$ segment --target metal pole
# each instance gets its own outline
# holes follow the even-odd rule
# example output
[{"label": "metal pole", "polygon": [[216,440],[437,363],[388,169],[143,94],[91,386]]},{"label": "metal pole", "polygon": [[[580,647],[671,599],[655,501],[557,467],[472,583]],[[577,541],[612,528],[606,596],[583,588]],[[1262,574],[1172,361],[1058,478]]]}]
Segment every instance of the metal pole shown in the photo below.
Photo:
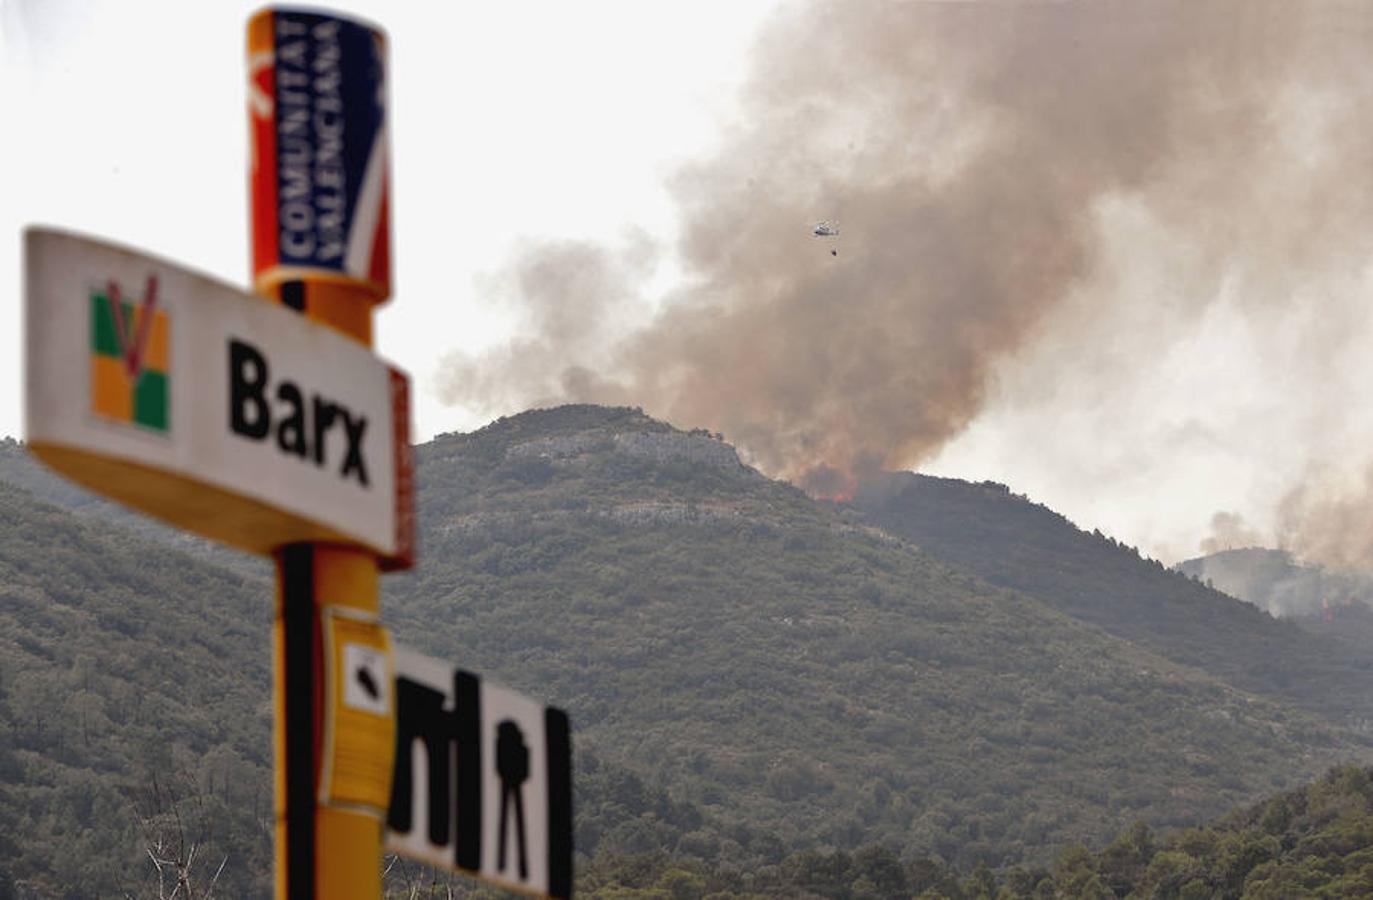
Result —
[{"label": "metal pole", "polygon": [[[267,9],[257,12],[247,25],[253,160],[252,179],[254,286],[256,292],[371,347],[371,309],[389,296],[389,180],[385,112],[385,38],[377,28],[323,12]],[[329,544],[299,542],[276,552],[278,598],[274,628],[274,734],[276,769],[276,898],[285,900],[377,900],[381,894],[381,849],[389,780],[339,777],[342,757],[336,755],[345,673],[336,638],[343,622],[349,634],[389,658],[389,638],[379,622],[378,576],[382,560],[361,549]],[[369,768],[389,776],[394,745],[394,707],[388,719],[347,721],[352,741],[362,727]],[[317,422],[313,440],[325,440]]]}]

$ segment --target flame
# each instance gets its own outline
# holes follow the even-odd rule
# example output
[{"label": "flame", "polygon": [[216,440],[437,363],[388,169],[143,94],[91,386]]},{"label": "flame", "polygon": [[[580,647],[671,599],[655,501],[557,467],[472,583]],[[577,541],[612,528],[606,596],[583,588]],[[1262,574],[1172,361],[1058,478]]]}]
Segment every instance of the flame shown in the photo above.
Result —
[{"label": "flame", "polygon": [[860,479],[853,471],[823,463],[818,463],[796,474],[791,480],[813,498],[840,503],[852,502]]}]

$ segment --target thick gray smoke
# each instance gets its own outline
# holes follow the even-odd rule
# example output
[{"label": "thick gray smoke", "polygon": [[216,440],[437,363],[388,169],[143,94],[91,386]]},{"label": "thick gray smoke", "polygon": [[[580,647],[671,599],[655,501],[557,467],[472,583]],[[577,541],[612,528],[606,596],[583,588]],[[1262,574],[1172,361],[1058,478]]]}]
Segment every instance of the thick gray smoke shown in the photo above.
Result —
[{"label": "thick gray smoke", "polygon": [[1330,477],[1315,478],[1288,493],[1279,507],[1279,533],[1282,546],[1300,558],[1317,561],[1338,571],[1360,571],[1366,574],[1373,573],[1373,485],[1373,469],[1368,469],[1362,483],[1342,484]]},{"label": "thick gray smoke", "polygon": [[1263,542],[1262,536],[1247,525],[1240,514],[1228,511],[1218,511],[1213,516],[1211,522],[1211,534],[1200,542],[1200,549],[1205,554],[1216,554],[1232,550],[1259,547]]},{"label": "thick gray smoke", "polygon": [[[647,324],[625,331],[625,309],[638,308],[658,250],[637,240],[624,247],[559,244],[530,245],[492,284],[492,300],[519,305],[525,318],[523,338],[480,358],[453,358],[439,388],[445,401],[496,414],[557,400],[632,403],[682,426],[721,430],[763,469],[827,494],[843,493],[868,470],[917,466],[962,430],[981,411],[1000,362],[1053,329],[1066,357],[1074,353],[1074,302],[1111,307],[1148,301],[1111,292],[1123,237],[1104,233],[1103,208],[1142,208],[1186,247],[1177,278],[1219,283],[1237,252],[1246,260],[1245,278],[1266,285],[1254,304],[1299,281],[1304,267],[1363,264],[1372,248],[1373,158],[1369,153],[1366,43],[1346,37],[1356,8],[1336,3],[1183,2],[1001,3],[855,3],[827,0],[784,6],[756,45],[739,121],[713,156],[684,168],[670,182],[682,225],[676,254],[687,277]],[[1306,110],[1306,94],[1324,100],[1319,139],[1294,181],[1288,109]],[[838,219],[843,234],[832,243],[809,234],[818,219]],[[1021,391],[1051,393],[1063,372],[1052,366]],[[1082,324],[1083,340],[1102,337]]]},{"label": "thick gray smoke", "polygon": [[1373,584],[1367,579],[1330,571],[1318,566],[1304,565],[1285,551],[1249,548],[1222,551],[1210,556],[1181,563],[1182,570],[1221,591],[1254,604],[1276,617],[1295,617],[1316,616],[1331,619],[1339,612],[1357,606],[1366,606],[1373,595]]}]

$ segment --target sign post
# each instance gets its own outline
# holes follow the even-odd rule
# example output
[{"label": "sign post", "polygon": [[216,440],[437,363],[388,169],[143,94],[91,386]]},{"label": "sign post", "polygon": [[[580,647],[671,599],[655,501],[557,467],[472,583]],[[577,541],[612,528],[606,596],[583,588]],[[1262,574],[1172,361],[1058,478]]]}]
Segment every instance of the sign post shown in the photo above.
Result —
[{"label": "sign post", "polygon": [[371,353],[371,310],[390,296],[389,195],[384,38],[376,28],[323,13],[266,9],[252,16],[248,28],[254,295],[145,254],[65,232],[31,227],[26,234],[26,438],[32,452],[62,475],[177,526],[276,560],[277,591],[273,634],[276,890],[278,900],[380,900],[384,828],[391,849],[525,891],[563,898],[572,893],[570,733],[567,715],[438,662],[406,653],[398,666],[379,611],[378,574],[414,566],[415,528],[408,377]]},{"label": "sign post", "polygon": [[[389,297],[389,167],[386,123],[385,38],[377,28],[323,13],[266,9],[252,16],[248,26],[254,287],[260,295],[370,347],[372,308]],[[277,551],[278,599],[274,628],[277,896],[292,900],[380,898],[382,818],[389,799],[394,738],[389,637],[379,618],[378,556],[355,546],[297,541]],[[408,415],[392,424],[408,440]]]},{"label": "sign post", "polygon": [[71,233],[36,227],[26,230],[26,443],[37,457],[72,480],[191,531],[261,555],[292,542],[313,541],[366,547],[394,568],[407,567],[414,557],[413,502],[405,375],[357,343],[292,312],[156,257]]},{"label": "sign post", "polygon": [[284,308],[147,255],[75,235],[35,227],[26,233],[26,438],[33,453],[57,471],[89,487],[181,527],[278,560],[278,609],[274,630],[278,796],[278,897],[378,899],[382,828],[389,801],[395,734],[393,671],[388,635],[378,622],[378,569],[409,567],[414,559],[413,487],[406,378],[349,337]]}]

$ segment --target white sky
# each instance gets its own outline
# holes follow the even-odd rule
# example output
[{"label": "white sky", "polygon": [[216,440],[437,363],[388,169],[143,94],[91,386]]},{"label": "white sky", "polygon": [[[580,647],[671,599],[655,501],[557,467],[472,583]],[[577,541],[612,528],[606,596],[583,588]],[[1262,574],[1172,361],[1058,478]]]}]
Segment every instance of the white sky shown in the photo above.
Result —
[{"label": "white sky", "polygon": [[[381,24],[390,38],[391,66],[394,296],[377,317],[377,350],[413,374],[417,439],[484,424],[465,410],[442,407],[429,386],[441,355],[456,348],[472,352],[507,335],[508,321],[476,299],[475,277],[499,269],[521,237],[614,238],[631,226],[668,236],[675,223],[660,181],[676,161],[701,154],[728,112],[752,36],[775,0],[733,0],[668,4],[613,0],[586,2],[360,2],[331,3],[327,9]],[[0,338],[8,365],[0,367],[0,434],[21,434],[21,229],[26,223],[61,226],[123,243],[247,287],[249,271],[244,43],[247,19],[265,3],[155,0],[0,0],[0,286],[0,313],[11,325]]]},{"label": "white sky", "polygon": [[[662,180],[679,162],[705,154],[729,117],[752,38],[781,0],[656,3],[628,0],[454,3],[343,1],[328,8],[381,24],[390,35],[394,297],[377,318],[378,350],[414,377],[417,440],[484,424],[472,411],[441,406],[432,387],[439,361],[452,350],[474,353],[511,337],[513,319],[479,301],[481,276],[501,271],[522,239],[547,238],[615,239],[633,227],[669,238],[676,223]],[[0,313],[11,326],[0,332],[0,435],[22,433],[20,228],[46,223],[115,240],[246,287],[249,278],[244,41],[246,21],[261,4],[231,0],[0,0]],[[1276,409],[1267,385],[1275,360],[1303,361],[1302,348],[1246,346],[1245,314],[1222,304],[1197,332],[1151,364],[1159,377],[1131,382],[1159,394],[1128,407],[1157,410],[1148,421],[1110,419],[1110,406],[1125,398],[1093,396],[1113,349],[1101,343],[1076,385],[1042,397],[1015,391],[1016,374],[1062,359],[1065,350],[1048,339],[1007,363],[983,413],[925,471],[1004,481],[1089,528],[1098,527],[1169,561],[1194,554],[1213,511],[1235,510],[1270,534],[1275,506],[1314,461],[1347,460],[1354,472],[1373,443],[1373,413],[1313,423],[1302,404]],[[1153,298],[1176,252],[1147,252],[1162,241],[1126,210],[1104,211],[1107,232],[1131,237],[1123,259],[1139,261],[1136,294]],[[1368,364],[1337,366],[1337,360],[1306,376],[1316,392],[1348,391],[1346,410],[1366,409]],[[1357,302],[1373,278],[1340,291],[1352,299],[1345,322],[1362,323]],[[1157,324],[1106,321],[1101,333],[1136,334]],[[1236,437],[1267,429],[1285,437],[1255,449]],[[1145,460],[1139,448],[1160,446],[1161,433],[1172,451]],[[1235,385],[1257,386],[1238,399]],[[1121,309],[1154,310],[1155,302]]]}]

